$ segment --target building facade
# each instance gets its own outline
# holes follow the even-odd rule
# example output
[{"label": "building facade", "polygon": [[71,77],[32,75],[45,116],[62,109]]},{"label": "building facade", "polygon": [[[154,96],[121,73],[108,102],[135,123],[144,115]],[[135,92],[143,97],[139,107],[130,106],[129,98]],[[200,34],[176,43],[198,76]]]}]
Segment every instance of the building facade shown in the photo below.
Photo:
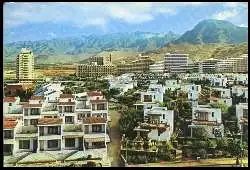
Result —
[{"label": "building facade", "polygon": [[34,56],[32,51],[28,49],[24,48],[22,48],[20,53],[18,55],[16,59],[16,78],[19,80],[30,80],[34,79]]},{"label": "building facade", "polygon": [[179,70],[178,68],[181,66],[188,66],[188,58],[189,60],[188,54],[173,54],[167,53],[164,57],[164,66],[165,72],[171,72],[171,69],[176,71],[176,67]]}]

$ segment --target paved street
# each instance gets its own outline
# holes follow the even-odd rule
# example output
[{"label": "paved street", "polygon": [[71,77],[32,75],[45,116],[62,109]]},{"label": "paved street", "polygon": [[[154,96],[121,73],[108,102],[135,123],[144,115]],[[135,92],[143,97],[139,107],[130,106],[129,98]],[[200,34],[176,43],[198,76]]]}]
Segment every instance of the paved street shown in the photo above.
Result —
[{"label": "paved street", "polygon": [[110,135],[111,142],[108,147],[109,153],[108,153],[112,161],[112,166],[118,167],[120,164],[120,141],[119,126],[119,122],[120,114],[116,111],[118,110],[109,110],[110,116],[111,116],[110,131],[109,135]]}]

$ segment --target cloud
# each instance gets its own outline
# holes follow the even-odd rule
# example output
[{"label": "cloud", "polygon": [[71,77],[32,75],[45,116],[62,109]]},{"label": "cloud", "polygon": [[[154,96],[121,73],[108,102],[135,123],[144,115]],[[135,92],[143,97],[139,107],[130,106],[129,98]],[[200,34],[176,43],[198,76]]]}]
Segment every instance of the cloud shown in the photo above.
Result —
[{"label": "cloud", "polygon": [[139,2],[131,3],[133,2],[101,3],[76,2],[70,3],[65,2],[55,3],[30,3],[26,2],[24,3],[5,3],[4,8],[4,23],[5,27],[12,27],[29,22],[32,23],[45,22],[49,21],[54,22],[65,21],[69,21],[76,24],[78,26],[97,25],[104,26],[109,19],[115,19],[131,24],[137,24],[147,22],[154,20],[156,16],[160,14],[169,15],[175,15],[176,13],[175,9],[170,6],[169,3],[161,3],[161,5],[157,5],[157,3],[147,2]]},{"label": "cloud", "polygon": [[238,11],[235,9],[233,10],[225,10],[217,13],[213,15],[213,17],[214,19],[223,20],[229,19],[234,17],[238,15]]},{"label": "cloud", "polygon": [[246,2],[228,2],[224,3],[225,8],[226,7],[233,8],[243,7],[244,8],[248,6],[248,3]]},{"label": "cloud", "polygon": [[246,24],[241,24],[238,26],[243,27],[248,27],[248,25]]}]

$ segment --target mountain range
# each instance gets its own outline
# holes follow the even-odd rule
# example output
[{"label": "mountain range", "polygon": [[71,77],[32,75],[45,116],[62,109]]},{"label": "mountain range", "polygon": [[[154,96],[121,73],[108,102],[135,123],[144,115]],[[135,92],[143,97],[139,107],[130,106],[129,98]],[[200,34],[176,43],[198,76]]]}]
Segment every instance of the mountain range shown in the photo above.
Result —
[{"label": "mountain range", "polygon": [[[115,33],[103,35],[99,34],[99,35],[87,34],[82,29],[74,27],[52,24],[34,25],[30,27],[25,26],[21,26],[11,30],[4,30],[4,53],[5,61],[14,61],[21,48],[31,48],[36,56],[42,60],[46,58],[52,58],[55,56],[68,56],[72,57],[76,56],[82,58],[88,54],[92,54],[99,53],[103,51],[123,51],[146,52],[167,47],[170,44],[206,44],[217,43],[238,44],[244,42],[248,42],[248,28],[244,27],[239,27],[227,21],[217,20],[205,20],[200,22],[191,30],[186,32],[182,35],[179,35],[172,32],[162,33],[141,32],[123,33]],[[11,42],[16,37],[17,42]],[[31,41],[18,41],[21,40],[27,40],[27,39]]]}]

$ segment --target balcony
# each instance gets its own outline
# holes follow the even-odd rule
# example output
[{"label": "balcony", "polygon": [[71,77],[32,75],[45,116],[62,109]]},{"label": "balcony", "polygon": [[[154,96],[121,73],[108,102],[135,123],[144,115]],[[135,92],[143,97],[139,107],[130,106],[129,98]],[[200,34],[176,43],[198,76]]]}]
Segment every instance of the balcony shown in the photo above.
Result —
[{"label": "balcony", "polygon": [[83,132],[82,127],[81,125],[64,125],[63,133],[64,132]]},{"label": "balcony", "polygon": [[29,126],[25,126],[21,127],[21,130],[20,131],[16,133],[16,135],[23,134],[34,134],[38,133],[38,128],[35,126],[31,126],[33,125]]}]

